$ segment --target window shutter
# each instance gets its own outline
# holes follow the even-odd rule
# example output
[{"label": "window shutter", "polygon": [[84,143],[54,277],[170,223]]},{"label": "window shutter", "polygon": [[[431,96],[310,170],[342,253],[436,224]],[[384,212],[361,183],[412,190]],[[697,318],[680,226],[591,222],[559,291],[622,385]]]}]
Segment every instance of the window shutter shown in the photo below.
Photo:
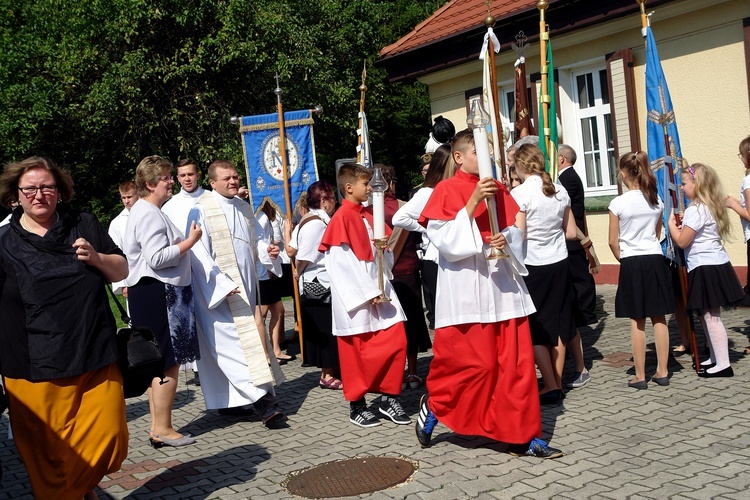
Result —
[{"label": "window shutter", "polygon": [[609,89],[612,118],[615,156],[619,161],[620,156],[628,152],[640,150],[640,138],[638,130],[638,119],[635,92],[632,50],[629,48],[618,51],[606,57],[607,76]]}]

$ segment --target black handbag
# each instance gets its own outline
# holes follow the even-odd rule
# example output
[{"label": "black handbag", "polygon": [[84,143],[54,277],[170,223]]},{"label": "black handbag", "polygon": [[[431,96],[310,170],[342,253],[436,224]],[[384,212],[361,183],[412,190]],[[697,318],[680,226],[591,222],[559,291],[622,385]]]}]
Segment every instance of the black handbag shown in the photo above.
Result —
[{"label": "black handbag", "polygon": [[331,292],[330,288],[327,288],[318,282],[317,278],[316,278],[309,282],[307,281],[303,282],[303,294],[300,298],[301,303],[324,304],[331,304]]},{"label": "black handbag", "polygon": [[122,321],[130,326],[118,329],[116,336],[120,370],[122,374],[124,394],[125,398],[130,398],[142,396],[150,386],[154,378],[160,378],[160,383],[164,383],[164,376],[163,371],[164,363],[162,354],[153,333],[148,327],[133,327],[127,313],[115,296],[112,290],[108,287],[121,314]]}]

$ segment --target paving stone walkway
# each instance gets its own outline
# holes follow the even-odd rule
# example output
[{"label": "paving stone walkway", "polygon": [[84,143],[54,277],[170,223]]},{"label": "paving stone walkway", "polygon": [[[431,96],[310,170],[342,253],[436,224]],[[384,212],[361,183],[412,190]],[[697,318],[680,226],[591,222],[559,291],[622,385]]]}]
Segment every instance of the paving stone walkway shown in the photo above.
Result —
[{"label": "paving stone walkway", "polygon": [[[636,498],[747,499],[750,484],[750,361],[743,353],[750,331],[750,308],[722,313],[730,337],[730,355],[736,377],[724,379],[698,379],[685,356],[670,360],[671,386],[661,387],[652,382],[644,392],[626,387],[633,371],[630,355],[629,321],[613,317],[615,286],[599,286],[600,322],[592,329],[582,329],[586,358],[592,374],[591,384],[569,392],[562,405],[543,407],[543,434],[567,454],[556,461],[513,457],[504,452],[505,446],[483,438],[457,436],[441,425],[436,428],[432,447],[423,450],[417,444],[412,426],[399,426],[389,423],[366,431],[348,422],[348,406],[340,392],[317,388],[319,371],[294,361],[283,367],[288,380],[277,392],[288,417],[288,429],[266,430],[257,418],[228,417],[205,411],[201,390],[192,385],[193,373],[182,373],[173,415],[175,427],[198,437],[198,443],[190,447],[153,449],[148,446],[148,405],[145,398],[128,400],[127,411],[130,433],[130,453],[121,471],[100,482],[99,498],[243,499],[248,498],[292,498],[282,485],[290,473],[330,461],[361,456],[404,456],[418,465],[410,482],[362,498],[386,499],[397,498],[460,499],[465,498]],[[12,441],[7,439],[8,413],[0,418],[0,461],[5,472],[0,484],[0,498],[32,498],[27,476]],[[405,390],[401,399],[407,412],[414,417],[423,388]],[[654,338],[648,326],[647,374],[652,376],[655,366]],[[419,355],[420,375],[427,375],[431,352]],[[678,343],[674,322],[669,322],[673,345]],[[573,370],[568,362],[566,375]]]}]

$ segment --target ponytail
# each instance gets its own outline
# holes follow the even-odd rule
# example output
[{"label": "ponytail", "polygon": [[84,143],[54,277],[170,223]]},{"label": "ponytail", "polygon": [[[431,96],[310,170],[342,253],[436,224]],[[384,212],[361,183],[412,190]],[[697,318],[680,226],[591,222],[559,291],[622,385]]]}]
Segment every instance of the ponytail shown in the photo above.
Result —
[{"label": "ponytail", "polygon": [[557,193],[557,189],[552,181],[550,174],[545,169],[545,161],[542,153],[538,146],[528,143],[520,146],[514,155],[514,163],[516,169],[520,168],[532,175],[539,175],[543,181],[542,191],[545,196],[550,197]]},{"label": "ponytail", "polygon": [[624,154],[620,159],[619,165],[620,169],[626,172],[629,178],[632,178],[636,187],[642,191],[645,197],[651,206],[657,206],[659,201],[656,180],[655,176],[651,170],[647,154],[642,151],[638,151]]}]

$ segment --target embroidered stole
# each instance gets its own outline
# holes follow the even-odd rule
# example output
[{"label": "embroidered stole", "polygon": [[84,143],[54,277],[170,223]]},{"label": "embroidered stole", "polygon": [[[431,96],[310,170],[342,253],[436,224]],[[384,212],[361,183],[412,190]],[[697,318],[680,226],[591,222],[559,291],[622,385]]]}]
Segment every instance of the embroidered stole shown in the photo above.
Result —
[{"label": "embroidered stole", "polygon": [[[246,292],[238,267],[231,234],[224,212],[214,194],[209,191],[200,196],[199,201],[204,213],[215,255],[215,260],[220,270],[239,286],[240,293],[231,295],[227,299],[248,367],[250,379],[255,386],[271,382],[278,386],[286,380],[276,358],[268,335],[263,338],[268,348],[270,363],[269,367],[255,320],[255,311],[256,297],[249,298]],[[258,260],[255,236],[254,218],[250,204],[241,203],[234,206],[242,213],[250,233],[250,246],[254,262]],[[259,289],[256,271],[254,269],[256,296]]]}]

